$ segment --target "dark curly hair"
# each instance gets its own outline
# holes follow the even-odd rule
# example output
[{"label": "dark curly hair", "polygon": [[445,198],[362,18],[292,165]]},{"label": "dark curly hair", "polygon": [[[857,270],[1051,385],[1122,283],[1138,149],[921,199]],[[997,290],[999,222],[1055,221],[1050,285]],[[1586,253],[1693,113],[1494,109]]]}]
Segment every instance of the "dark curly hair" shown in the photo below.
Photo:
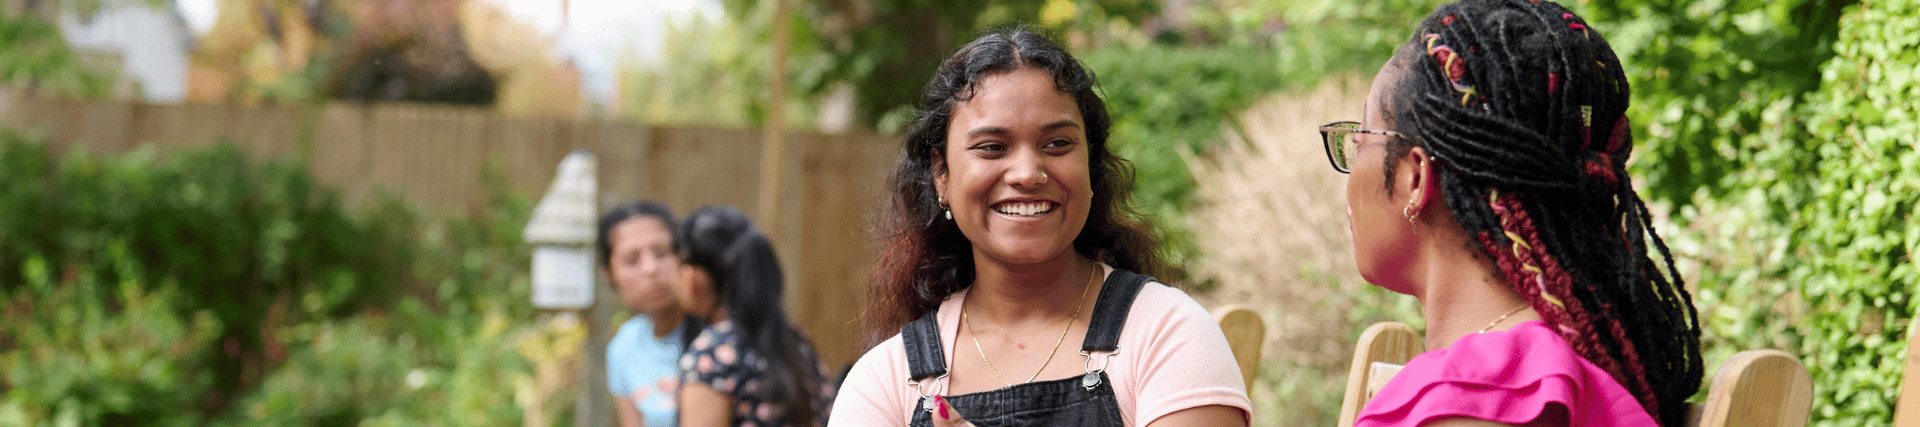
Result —
[{"label": "dark curly hair", "polygon": [[1076,252],[1119,268],[1158,277],[1179,273],[1164,262],[1158,233],[1132,205],[1133,166],[1112,152],[1108,144],[1111,120],[1104,102],[1095,91],[1096,78],[1066,51],[1046,37],[1024,27],[991,32],[971,42],[942,63],[927,86],[921,106],[904,139],[903,156],[897,161],[890,176],[890,199],[879,221],[882,248],[874,268],[866,317],[870,340],[891,336],[906,323],[936,308],[946,297],[973,284],[974,267],[970,242],[952,222],[938,220],[941,213],[933,180],[944,165],[937,157],[944,155],[948,130],[955,105],[969,99],[982,79],[1026,67],[1049,71],[1059,91],[1072,95],[1083,119],[1088,142],[1093,198],[1087,224],[1073,242]]},{"label": "dark curly hair", "polygon": [[1396,53],[1392,63],[1405,70],[1383,106],[1394,128],[1408,137],[1391,139],[1385,171],[1392,177],[1394,162],[1417,145],[1436,158],[1445,205],[1501,274],[1581,355],[1602,368],[1637,396],[1645,409],[1667,427],[1683,424],[1686,399],[1699,389],[1702,372],[1697,314],[1666,246],[1651,226],[1651,213],[1633,188],[1624,166],[1634,143],[1626,116],[1630,90],[1619,59],[1599,32],[1556,2],[1533,0],[1465,0],[1439,7],[1421,23],[1413,39]]}]

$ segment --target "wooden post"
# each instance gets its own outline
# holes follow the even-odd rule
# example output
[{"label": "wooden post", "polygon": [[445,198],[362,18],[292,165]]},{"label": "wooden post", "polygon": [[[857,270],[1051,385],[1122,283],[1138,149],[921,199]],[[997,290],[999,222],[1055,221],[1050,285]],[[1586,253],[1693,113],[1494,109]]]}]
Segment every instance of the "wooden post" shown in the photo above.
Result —
[{"label": "wooden post", "polygon": [[[608,323],[618,301],[606,277],[596,269],[592,275],[593,297],[591,305],[581,312],[588,333],[581,349],[580,379],[577,389],[581,394],[576,406],[575,427],[595,427],[610,426],[615,423],[615,402],[606,386],[607,370],[606,350],[612,335],[612,327]],[[599,177],[606,168],[599,168],[596,162],[594,176],[593,213],[601,212],[598,190],[604,181]]]},{"label": "wooden post", "polygon": [[760,171],[761,179],[758,198],[760,225],[770,237],[780,236],[779,204],[780,184],[784,177],[781,167],[785,159],[784,102],[787,96],[786,60],[788,54],[791,13],[790,0],[775,0],[776,11],[773,18],[772,57],[769,70],[770,87],[768,92],[766,121],[763,125],[763,148]]},{"label": "wooden post", "polygon": [[611,287],[602,274],[595,274],[595,296],[592,306],[583,313],[588,335],[582,344],[579,389],[581,397],[576,406],[575,425],[579,427],[597,427],[614,425],[615,403],[607,387],[607,369],[606,350],[612,334],[612,329],[608,321],[614,311],[613,305],[618,297],[610,297]]}]

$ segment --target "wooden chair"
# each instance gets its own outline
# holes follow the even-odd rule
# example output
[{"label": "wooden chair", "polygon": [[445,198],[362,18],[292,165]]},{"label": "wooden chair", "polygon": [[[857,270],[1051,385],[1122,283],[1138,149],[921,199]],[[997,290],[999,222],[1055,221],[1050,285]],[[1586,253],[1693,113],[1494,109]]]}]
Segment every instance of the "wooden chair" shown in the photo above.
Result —
[{"label": "wooden chair", "polygon": [[1357,419],[1357,415],[1368,400],[1412,358],[1425,351],[1423,337],[1407,325],[1399,322],[1380,322],[1365,329],[1357,342],[1349,371],[1349,375],[1339,419],[1339,426],[1351,426]]},{"label": "wooden chair", "polygon": [[[1710,383],[1706,400],[1702,404],[1690,405],[1688,427],[1803,427],[1807,423],[1812,401],[1812,384],[1810,375],[1803,364],[1789,354],[1776,350],[1751,350],[1737,353],[1717,370]],[[1421,336],[1399,322],[1383,322],[1371,326],[1361,335],[1349,373],[1349,380],[1341,411],[1340,426],[1351,426],[1365,403],[1410,359],[1424,350]],[[1915,375],[1910,368],[1909,379]]]},{"label": "wooden chair", "polygon": [[1916,316],[1909,325],[1908,334],[1908,353],[1906,357],[1906,366],[1899,397],[1896,405],[1894,427],[1920,427],[1920,390],[1915,389],[1920,386],[1920,316]]},{"label": "wooden chair", "polygon": [[1711,381],[1706,399],[1703,403],[1690,405],[1688,425],[1703,427],[1744,426],[1763,427],[1803,427],[1807,424],[1812,402],[1812,383],[1810,375],[1804,365],[1793,356],[1778,350],[1764,349],[1743,351],[1736,354],[1718,368]]},{"label": "wooden chair", "polygon": [[1263,319],[1252,310],[1239,306],[1227,306],[1213,311],[1213,315],[1227,338],[1230,347],[1241,372],[1247,389],[1251,392],[1253,380],[1257,377],[1257,372],[1262,353],[1266,330]]}]

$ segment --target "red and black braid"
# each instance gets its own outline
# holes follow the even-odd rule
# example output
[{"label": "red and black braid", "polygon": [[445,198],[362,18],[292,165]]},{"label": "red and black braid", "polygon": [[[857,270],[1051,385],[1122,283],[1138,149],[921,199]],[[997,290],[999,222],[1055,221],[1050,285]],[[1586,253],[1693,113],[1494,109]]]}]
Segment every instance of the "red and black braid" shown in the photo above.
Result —
[{"label": "red and black braid", "polygon": [[[1400,158],[1415,146],[1423,147],[1439,164],[1442,194],[1448,208],[1503,275],[1582,356],[1600,366],[1640,399],[1645,408],[1665,425],[1680,425],[1685,415],[1684,401],[1698,390],[1702,378],[1698,318],[1665,244],[1650,226],[1652,215],[1634,190],[1624,167],[1633,145],[1626,114],[1630,93],[1620,62],[1600,33],[1557,3],[1526,0],[1465,0],[1440,7],[1427,18],[1393,61],[1407,71],[1384,105],[1395,129],[1409,137],[1391,139],[1388,159]],[[1391,178],[1395,164],[1389,160],[1384,169]]]},{"label": "red and black braid", "polygon": [[[1625,329],[1617,317],[1597,318],[1582,304],[1566,304],[1579,298],[1573,291],[1573,277],[1543,248],[1536,225],[1528,215],[1519,195],[1509,195],[1503,198],[1496,189],[1488,194],[1488,204],[1500,221],[1507,243],[1504,247],[1487,233],[1480,234],[1480,240],[1488,254],[1492,254],[1502,272],[1548,323],[1562,333],[1578,353],[1588,358],[1633,391],[1650,413],[1658,413],[1659,403],[1654,396],[1633,342],[1625,337]],[[1612,309],[1611,304],[1601,304],[1602,311]],[[1601,333],[1606,334],[1612,341],[1602,342]]]}]

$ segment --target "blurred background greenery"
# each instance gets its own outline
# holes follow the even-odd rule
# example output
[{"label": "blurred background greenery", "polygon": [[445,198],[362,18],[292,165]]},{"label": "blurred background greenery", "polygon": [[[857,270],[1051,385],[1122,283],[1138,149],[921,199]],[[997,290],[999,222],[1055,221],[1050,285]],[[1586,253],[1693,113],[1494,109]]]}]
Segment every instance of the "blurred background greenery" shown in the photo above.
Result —
[{"label": "blurred background greenery", "polygon": [[[249,0],[220,3],[220,8],[284,17],[265,32],[218,26],[198,38],[192,62],[220,77],[184,97],[205,102],[296,105],[342,99],[479,104],[515,112],[728,127],[764,126],[771,103],[784,105],[786,127],[897,133],[935,63],[984,29],[1027,23],[1052,28],[1097,75],[1116,120],[1114,145],[1139,167],[1138,199],[1174,237],[1169,252],[1196,272],[1182,282],[1205,301],[1251,304],[1276,325],[1255,391],[1258,425],[1331,425],[1352,337],[1375,320],[1419,321],[1411,300],[1366,286],[1352,273],[1339,205],[1310,125],[1357,116],[1366,81],[1436,0],[1156,0],[794,0],[784,13],[770,0],[726,2],[714,12],[664,20],[659,53],[617,60],[613,95],[583,102],[582,95],[522,89],[527,81],[579,75],[548,63],[433,45],[435,31],[490,25],[470,21],[400,24],[372,19],[366,10],[397,3],[445,13],[477,0],[386,0],[344,3]],[[519,423],[549,379],[539,373],[567,332],[543,327],[527,303],[527,250],[519,240],[530,197],[498,186],[485,209],[420,206],[394,197],[353,209],[292,160],[257,161],[226,145],[180,153],[61,154],[34,135],[0,130],[0,395],[0,425],[495,425]],[[1920,229],[1907,224],[1920,202],[1920,81],[1920,1],[1748,0],[1588,0],[1568,4],[1607,35],[1633,77],[1636,151],[1631,165],[1694,294],[1707,335],[1709,368],[1743,348],[1780,348],[1799,355],[1815,375],[1814,426],[1885,425],[1890,420],[1914,314]],[[60,17],[125,6],[176,7],[171,1],[11,1],[0,18],[0,91],[37,96],[105,98],[124,92],[114,67],[94,66],[62,37]],[[785,97],[769,99],[774,40],[785,39]],[[381,28],[402,42],[368,42],[368,28]],[[786,37],[771,35],[774,19],[790,19]],[[1276,205],[1287,196],[1318,200]]]}]

